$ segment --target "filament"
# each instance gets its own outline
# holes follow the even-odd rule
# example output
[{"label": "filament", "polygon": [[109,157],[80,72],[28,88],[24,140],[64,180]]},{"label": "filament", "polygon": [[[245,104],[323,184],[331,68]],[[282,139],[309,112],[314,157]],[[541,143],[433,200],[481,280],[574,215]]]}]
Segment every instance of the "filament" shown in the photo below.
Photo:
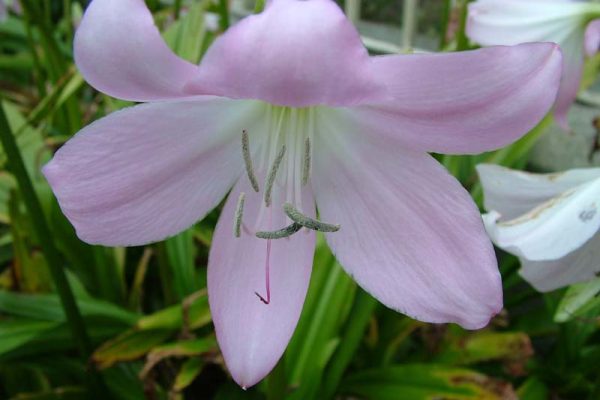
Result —
[{"label": "filament", "polygon": [[307,184],[310,177],[311,169],[311,145],[310,138],[306,138],[305,143],[305,149],[302,180],[302,185],[306,185]]}]

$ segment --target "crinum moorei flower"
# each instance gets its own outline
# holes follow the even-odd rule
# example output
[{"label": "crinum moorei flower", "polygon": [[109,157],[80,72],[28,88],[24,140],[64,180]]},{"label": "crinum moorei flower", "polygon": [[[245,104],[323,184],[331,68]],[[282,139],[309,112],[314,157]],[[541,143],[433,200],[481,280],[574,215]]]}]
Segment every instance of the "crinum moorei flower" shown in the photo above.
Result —
[{"label": "crinum moorei flower", "polygon": [[576,169],[554,174],[533,174],[492,165],[482,164],[477,167],[485,195],[485,208],[490,212],[483,217],[488,233],[497,246],[519,257],[521,262],[521,276],[538,290],[544,292],[594,278],[600,271],[600,214],[598,210],[600,203],[600,168]]},{"label": "crinum moorei flower", "polygon": [[467,35],[474,41],[484,46],[503,45],[513,45],[530,42],[554,42],[561,46],[563,54],[563,75],[555,107],[555,117],[560,126],[568,130],[567,114],[578,93],[583,72],[584,56],[593,56],[598,52],[600,44],[600,3],[576,0],[477,0],[469,5],[469,14],[467,26]]},{"label": "crinum moorei flower", "polygon": [[161,240],[184,230],[202,218],[230,192],[214,234],[208,265],[209,302],[220,347],[233,378],[243,387],[251,386],[268,374],[283,353],[298,320],[310,280],[316,231],[326,231],[326,240],[344,268],[365,289],[389,307],[429,323],[456,322],[469,329],[482,328],[502,307],[501,283],[494,252],[478,211],[467,192],[428,153],[478,153],[508,145],[533,127],[551,107],[559,84],[561,55],[554,44],[531,44],[454,54],[369,57],[357,32],[333,0],[272,0],[262,13],[245,18],[215,41],[198,67],[177,57],[165,46],[143,0],[94,0],[87,10],[75,40],[75,61],[87,81],[97,89],[116,98],[147,102],[112,114],[83,129],[57,152],[44,171],[64,212],[85,242],[113,246],[141,245]]}]

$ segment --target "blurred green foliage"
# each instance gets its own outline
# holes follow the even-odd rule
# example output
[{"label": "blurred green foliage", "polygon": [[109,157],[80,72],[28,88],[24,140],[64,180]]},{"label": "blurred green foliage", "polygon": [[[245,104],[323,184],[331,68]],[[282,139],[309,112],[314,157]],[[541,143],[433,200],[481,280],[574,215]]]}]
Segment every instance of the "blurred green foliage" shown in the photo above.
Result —
[{"label": "blurred green foliage", "polygon": [[[0,362],[0,399],[91,399],[87,375],[94,368],[101,370],[106,392],[94,394],[107,399],[327,399],[331,398],[398,399],[600,399],[599,280],[546,294],[537,293],[517,275],[518,261],[507,254],[499,254],[505,292],[505,309],[484,331],[468,332],[456,326],[424,324],[384,308],[361,290],[342,270],[320,238],[310,288],[299,325],[285,355],[270,377],[245,393],[229,380],[215,340],[206,294],[207,255],[219,209],[187,231],[165,242],[138,248],[104,248],[90,246],[78,240],[41,175],[40,168],[61,144],[90,122],[129,104],[96,92],[84,82],[74,65],[71,48],[74,29],[82,14],[83,0],[24,0],[21,15],[12,14],[0,27],[0,81],[3,107],[51,227],[53,241],[58,248],[95,350],[87,363],[80,362],[59,298],[55,295],[46,260],[32,229],[34,222],[24,208],[22,196],[0,150]],[[166,41],[180,56],[196,63],[219,32],[208,31],[204,14],[209,11],[225,16],[226,1],[159,2],[147,0]],[[479,162],[492,162],[518,168],[526,166],[528,152],[552,120],[548,116],[536,129],[507,149],[477,156],[439,156],[440,161],[472,192],[475,200],[481,205],[481,192],[473,167]],[[466,1],[459,1],[454,9],[447,0],[427,7],[427,17],[442,22],[443,46],[448,49],[468,47],[463,33],[458,29]],[[375,18],[400,22],[398,1],[377,0],[364,5],[367,13]],[[229,21],[221,18],[221,30]]]}]

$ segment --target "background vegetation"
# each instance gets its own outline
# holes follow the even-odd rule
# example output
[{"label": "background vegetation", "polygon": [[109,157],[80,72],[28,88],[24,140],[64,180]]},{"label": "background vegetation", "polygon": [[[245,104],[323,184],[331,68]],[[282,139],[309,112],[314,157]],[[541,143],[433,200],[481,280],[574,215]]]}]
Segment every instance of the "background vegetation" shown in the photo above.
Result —
[{"label": "background vegetation", "polygon": [[[455,325],[428,325],[388,310],[356,286],[342,270],[320,238],[309,293],[300,322],[285,356],[268,379],[245,393],[229,379],[215,340],[205,291],[207,255],[219,209],[186,232],[164,242],[137,248],[95,248],[79,241],[62,213],[39,170],[57,148],[85,125],[128,104],[96,92],[83,81],[74,64],[71,45],[75,28],[81,16],[84,0],[22,0],[21,10],[0,23],[0,100],[36,194],[41,201],[43,217],[32,213],[28,203],[31,198],[14,163],[7,164],[10,148],[0,148],[0,399],[267,399],[327,399],[331,398],[400,399],[600,399],[599,281],[545,294],[537,293],[519,277],[517,259],[500,253],[500,267],[504,279],[505,309],[484,331],[468,332]],[[218,33],[206,29],[205,12],[227,15],[227,3],[198,0],[183,4],[147,0],[168,44],[181,56],[196,63]],[[513,146],[495,153],[465,157],[439,157],[442,162],[470,189],[476,201],[481,205],[481,190],[473,170],[476,162],[487,161],[514,167],[526,167],[530,148],[552,122],[550,118]],[[469,46],[462,31],[465,2],[426,2],[425,27],[438,34],[442,49],[464,49]],[[57,279],[56,266],[67,275],[90,342],[74,340],[56,288],[65,283]],[[399,1],[378,0],[364,3],[367,18],[397,23],[401,21]],[[220,30],[227,28],[229,18],[221,18]],[[42,229],[46,220],[50,231]]]}]

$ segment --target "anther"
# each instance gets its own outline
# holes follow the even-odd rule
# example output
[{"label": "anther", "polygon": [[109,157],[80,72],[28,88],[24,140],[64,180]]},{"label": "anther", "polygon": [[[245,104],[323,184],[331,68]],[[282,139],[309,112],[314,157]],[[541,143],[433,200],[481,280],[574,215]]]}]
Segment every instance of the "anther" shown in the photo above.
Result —
[{"label": "anther", "polygon": [[243,191],[239,196],[235,212],[234,227],[234,236],[238,239],[241,235],[241,229],[243,217],[243,214],[245,199],[246,194]]},{"label": "anther", "polygon": [[296,224],[298,223],[294,223],[280,230],[276,231],[261,231],[256,233],[256,237],[263,239],[281,239],[289,237],[296,233],[301,229],[302,229],[302,225]]},{"label": "anther", "polygon": [[340,230],[340,225],[336,225],[324,223],[311,218],[303,214],[289,203],[285,203],[283,207],[286,214],[293,222],[309,229],[322,232],[336,232]]},{"label": "anther", "polygon": [[254,173],[254,171],[250,152],[249,143],[249,138],[247,130],[242,130],[242,144],[243,156],[248,177],[251,184],[253,188],[256,192],[260,191],[258,181]]},{"label": "anther", "polygon": [[305,150],[303,170],[302,182],[302,186],[307,184],[310,177],[311,169],[311,145],[310,138],[305,139]]},{"label": "anther", "polygon": [[266,186],[264,198],[265,203],[268,208],[271,204],[272,200],[272,191],[278,171],[286,151],[285,144],[281,149],[273,163],[268,174],[266,182]]}]

